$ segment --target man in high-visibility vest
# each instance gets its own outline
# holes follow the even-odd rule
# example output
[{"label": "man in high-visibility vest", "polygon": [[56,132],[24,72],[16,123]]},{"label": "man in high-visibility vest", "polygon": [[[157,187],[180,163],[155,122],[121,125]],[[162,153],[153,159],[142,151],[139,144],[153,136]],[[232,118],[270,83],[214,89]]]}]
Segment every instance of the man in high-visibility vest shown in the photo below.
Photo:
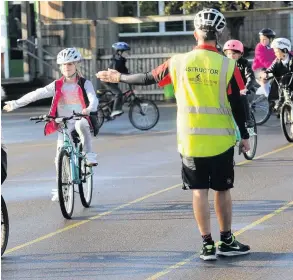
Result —
[{"label": "man in high-visibility vest", "polygon": [[227,58],[218,52],[216,45],[218,37],[225,27],[226,23],[224,16],[218,11],[214,9],[205,9],[196,14],[194,22],[195,28],[194,36],[198,43],[197,47],[191,52],[175,55],[166,62],[150,72],[142,74],[125,75],[113,70],[103,71],[96,74],[97,78],[107,82],[121,82],[139,85],[148,85],[156,83],[163,85],[173,82],[178,109],[177,114],[177,129],[178,147],[182,160],[182,169],[183,189],[193,189],[193,205],[194,213],[203,241],[203,246],[199,257],[205,260],[216,260],[216,247],[211,235],[210,216],[208,197],[209,187],[215,191],[215,208],[220,228],[220,240],[217,254],[227,256],[243,255],[249,253],[250,247],[237,241],[231,232],[232,204],[230,190],[233,186],[234,178],[234,164],[235,128],[233,122],[233,115],[239,128],[242,139],[241,143],[244,153],[250,149],[248,140],[249,136],[245,124],[245,114],[239,91],[246,90],[239,70],[236,66],[234,61]]}]

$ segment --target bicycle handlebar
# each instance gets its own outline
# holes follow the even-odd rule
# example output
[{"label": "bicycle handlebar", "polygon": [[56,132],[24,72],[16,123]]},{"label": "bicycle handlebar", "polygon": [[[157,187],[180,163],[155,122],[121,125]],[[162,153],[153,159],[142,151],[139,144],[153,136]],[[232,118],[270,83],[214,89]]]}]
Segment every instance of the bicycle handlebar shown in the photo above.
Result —
[{"label": "bicycle handlebar", "polygon": [[62,120],[62,122],[70,120],[74,118],[75,117],[81,118],[82,117],[88,117],[88,115],[80,114],[82,113],[76,113],[74,110],[72,116],[68,117],[56,117],[47,115],[43,115],[36,117],[30,117],[30,120],[33,121],[33,120],[38,121],[48,121],[57,119],[57,118]]}]

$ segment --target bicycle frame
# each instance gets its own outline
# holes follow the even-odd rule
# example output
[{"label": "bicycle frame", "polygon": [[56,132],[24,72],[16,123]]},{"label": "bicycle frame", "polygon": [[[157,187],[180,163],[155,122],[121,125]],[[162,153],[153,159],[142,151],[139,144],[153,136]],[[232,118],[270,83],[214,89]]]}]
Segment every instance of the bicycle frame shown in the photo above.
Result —
[{"label": "bicycle frame", "polygon": [[67,124],[65,123],[63,123],[59,124],[63,134],[63,144],[62,149],[65,149],[68,153],[70,157],[70,165],[72,177],[72,180],[74,184],[80,184],[81,182],[79,171],[79,158],[84,156],[80,153],[79,148],[78,144],[77,146],[76,144],[76,148],[74,144],[73,144],[68,132]]},{"label": "bicycle frame", "polygon": [[[133,96],[135,97],[130,101],[128,106],[130,106],[133,101],[139,97],[136,97],[132,89],[130,89],[126,91],[123,94],[123,99],[124,97],[123,104],[124,104]],[[105,103],[104,102],[100,102],[104,105],[99,105],[99,109],[103,109],[107,107],[113,103],[114,103],[114,99],[111,100]],[[110,90],[107,92],[111,92]],[[105,95],[104,93],[102,96]]]}]

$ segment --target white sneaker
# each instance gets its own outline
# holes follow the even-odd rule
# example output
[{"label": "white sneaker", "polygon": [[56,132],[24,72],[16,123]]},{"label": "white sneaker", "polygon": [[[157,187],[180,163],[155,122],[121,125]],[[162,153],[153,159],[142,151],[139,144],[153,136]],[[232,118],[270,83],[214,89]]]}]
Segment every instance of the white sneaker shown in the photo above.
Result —
[{"label": "white sneaker", "polygon": [[98,163],[96,158],[97,156],[97,154],[93,153],[86,153],[85,158],[86,156],[86,164],[90,166],[97,165]]},{"label": "white sneaker", "polygon": [[111,117],[112,117],[120,115],[124,113],[122,110],[116,110],[111,113]]},{"label": "white sneaker", "polygon": [[52,199],[50,199],[54,202],[59,202],[59,198],[58,191],[57,189],[52,189],[51,195],[52,193]]}]

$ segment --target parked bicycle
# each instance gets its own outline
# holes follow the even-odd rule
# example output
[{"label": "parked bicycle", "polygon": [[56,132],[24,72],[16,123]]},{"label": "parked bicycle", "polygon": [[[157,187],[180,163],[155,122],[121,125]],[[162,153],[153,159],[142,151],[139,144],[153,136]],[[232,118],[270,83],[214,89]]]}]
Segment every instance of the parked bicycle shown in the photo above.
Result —
[{"label": "parked bicycle", "polygon": [[93,186],[93,173],[92,166],[87,166],[85,156],[82,152],[82,145],[75,129],[72,133],[72,142],[68,131],[67,122],[72,119],[79,119],[87,116],[82,114],[73,112],[72,116],[68,117],[54,117],[46,115],[35,117],[31,117],[30,120],[34,120],[37,122],[47,122],[53,120],[59,124],[59,128],[63,134],[64,140],[59,154],[58,163],[57,182],[60,208],[64,218],[71,219],[74,207],[74,199],[75,185],[78,185],[78,188],[82,205],[87,208],[90,206],[92,198]]},{"label": "parked bicycle", "polygon": [[[156,125],[158,121],[160,116],[158,107],[153,101],[140,98],[136,96],[131,86],[129,84],[129,89],[123,93],[123,104],[128,103],[129,111],[128,115],[131,123],[134,127],[140,130],[148,130],[152,128]],[[97,113],[98,124],[100,128],[103,125],[104,121],[112,121],[117,117],[111,117],[112,112],[114,103],[114,95],[110,90],[106,89],[97,90],[97,95],[100,100]]]}]

